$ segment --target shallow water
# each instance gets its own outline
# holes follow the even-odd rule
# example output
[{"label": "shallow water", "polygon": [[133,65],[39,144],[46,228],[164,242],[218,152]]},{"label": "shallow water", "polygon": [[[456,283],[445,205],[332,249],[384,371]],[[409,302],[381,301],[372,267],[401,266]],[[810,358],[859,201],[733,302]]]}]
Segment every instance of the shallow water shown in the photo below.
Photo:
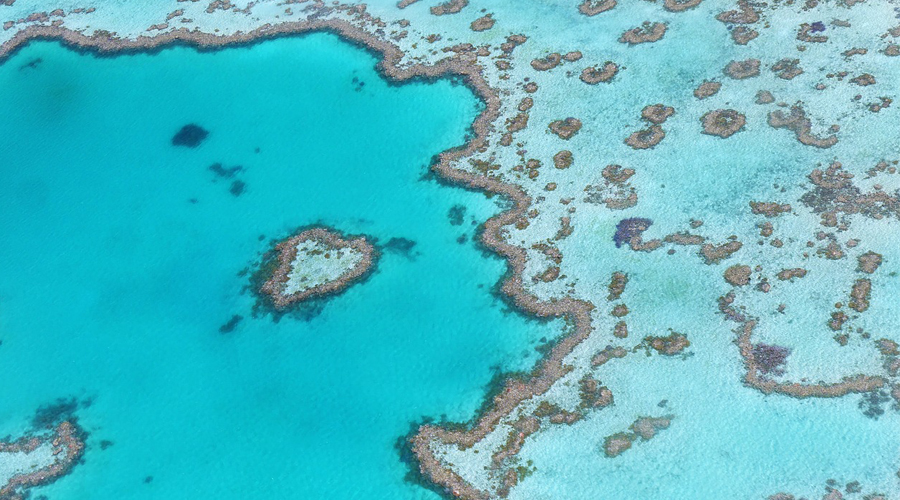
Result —
[{"label": "shallow water", "polygon": [[[490,292],[506,268],[500,259],[488,257],[473,243],[478,224],[499,210],[495,202],[482,195],[444,186],[426,176],[432,155],[463,142],[480,105],[469,90],[448,81],[391,86],[374,72],[375,57],[330,35],[320,34],[207,53],[176,47],[156,54],[103,58],[73,52],[54,43],[32,43],[0,67],[0,149],[4,158],[0,188],[0,378],[6,381],[0,401],[0,435],[28,432],[35,410],[60,398],[77,398],[81,407],[74,413],[90,436],[84,461],[67,478],[33,492],[55,498],[437,498],[434,493],[408,482],[395,442],[424,416],[471,419],[495,370],[529,369],[538,357],[534,347],[561,331],[560,323],[541,323],[513,313]],[[349,233],[365,233],[385,244],[393,237],[416,242],[407,255],[386,249],[370,279],[300,315],[254,317],[247,273],[273,242],[311,223],[324,223]],[[211,132],[196,149],[171,146],[171,137],[188,122]],[[230,180],[207,168],[218,161],[224,168],[243,167]],[[447,213],[456,205],[467,207],[462,225],[452,225]],[[244,317],[229,334],[218,330],[236,314]],[[239,197],[230,192],[235,179],[246,183]]]}]

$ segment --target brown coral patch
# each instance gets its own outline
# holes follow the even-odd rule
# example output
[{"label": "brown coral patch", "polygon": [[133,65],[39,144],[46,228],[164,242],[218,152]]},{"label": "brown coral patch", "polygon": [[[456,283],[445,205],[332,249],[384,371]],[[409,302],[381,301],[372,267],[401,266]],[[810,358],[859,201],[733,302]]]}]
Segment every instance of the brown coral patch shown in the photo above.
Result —
[{"label": "brown coral patch", "polygon": [[619,39],[620,42],[632,45],[655,42],[661,39],[665,34],[667,30],[667,24],[658,22],[651,23],[646,20],[641,26],[625,31]]},{"label": "brown coral patch", "polygon": [[695,89],[693,93],[696,98],[701,100],[712,96],[719,92],[722,86],[720,82],[712,81],[704,81]]},{"label": "brown coral patch", "polygon": [[628,137],[625,141],[626,144],[634,149],[648,149],[654,147],[665,138],[665,133],[659,125],[652,125],[651,127],[635,132]]},{"label": "brown coral patch", "polygon": [[612,359],[620,359],[625,357],[628,353],[628,351],[621,347],[615,347],[607,346],[606,348],[594,355],[591,359],[591,363],[592,367],[597,367],[603,365]]},{"label": "brown coral patch", "polygon": [[610,314],[616,318],[620,318],[625,316],[629,314],[629,310],[626,304],[617,304],[613,309]]},{"label": "brown coral patch", "polygon": [[629,279],[627,274],[623,272],[614,272],[611,277],[611,280],[608,286],[608,293],[607,301],[613,301],[618,300],[625,289]]},{"label": "brown coral patch", "polygon": [[654,124],[663,124],[667,119],[669,117],[675,113],[675,111],[673,107],[662,105],[664,104],[655,104],[653,105],[649,105],[643,108],[642,113],[642,118]]},{"label": "brown coral patch", "polygon": [[864,73],[850,80],[853,83],[860,86],[865,86],[874,85],[876,82],[875,78],[872,74]]},{"label": "brown coral patch", "polygon": [[900,345],[896,342],[892,340],[888,339],[879,339],[876,343],[876,345],[882,355],[887,356],[895,356],[900,354]]},{"label": "brown coral patch", "polygon": [[703,0],[664,0],[664,8],[671,12],[679,12],[687,10],[695,7],[699,5]]},{"label": "brown coral patch", "polygon": [[828,41],[828,37],[823,35],[812,35],[814,26],[810,24],[806,23],[802,23],[799,28],[796,38],[801,41],[809,43],[823,43]]},{"label": "brown coral patch", "polygon": [[450,14],[454,14],[459,12],[468,5],[468,0],[449,0],[431,8],[430,11],[433,15],[438,16]]},{"label": "brown coral patch", "polygon": [[838,243],[834,241],[830,241],[826,247],[817,250],[817,254],[825,257],[830,260],[837,260],[841,259],[845,256],[844,252],[841,247]]},{"label": "brown coral patch", "polygon": [[479,32],[485,31],[490,29],[495,25],[495,21],[490,13],[477,19],[470,24],[470,28],[472,31]]},{"label": "brown coral patch", "polygon": [[506,55],[510,55],[516,47],[526,42],[527,40],[527,36],[519,34],[515,34],[507,37],[505,42],[500,45],[502,52]]},{"label": "brown coral patch", "polygon": [[784,58],[775,63],[770,69],[781,79],[790,80],[803,73],[803,69],[799,67],[799,59]]},{"label": "brown coral patch", "polygon": [[720,245],[715,245],[707,243],[701,246],[700,253],[705,263],[710,265],[717,264],[723,260],[728,258],[734,253],[741,249],[743,245],[740,241],[730,241]]},{"label": "brown coral patch", "polygon": [[587,16],[593,16],[612,9],[617,5],[617,0],[584,0],[578,7],[579,12]]},{"label": "brown coral patch", "polygon": [[836,311],[831,313],[831,318],[827,323],[829,327],[832,331],[841,331],[845,322],[849,320],[849,317],[844,313],[840,311]]},{"label": "brown coral patch", "polygon": [[859,279],[855,281],[850,294],[851,299],[848,305],[850,308],[860,313],[865,312],[869,307],[869,299],[872,285],[870,279]]},{"label": "brown coral patch", "polygon": [[667,429],[671,423],[671,416],[665,417],[641,417],[634,421],[634,423],[628,428],[644,440],[650,440],[656,435],[659,430]]},{"label": "brown coral patch", "polygon": [[517,108],[521,112],[526,112],[532,108],[534,103],[533,98],[527,97],[521,100]]},{"label": "brown coral patch", "polygon": [[648,346],[663,355],[670,356],[676,355],[681,353],[692,344],[690,342],[685,335],[674,331],[669,335],[664,337],[648,336],[644,340]]},{"label": "brown coral patch", "polygon": [[786,213],[790,213],[792,209],[791,204],[781,204],[774,202],[763,202],[749,201],[752,213],[756,215],[764,215],[767,217],[776,217]]},{"label": "brown coral patch", "polygon": [[572,117],[568,117],[563,120],[557,120],[550,123],[549,126],[550,131],[565,140],[572,138],[582,127],[582,122],[576,118]]},{"label": "brown coral patch", "polygon": [[512,133],[517,132],[526,128],[528,123],[529,118],[528,114],[524,112],[520,112],[515,116],[506,120],[506,127],[508,132]]},{"label": "brown coral patch", "polygon": [[740,0],[738,3],[738,9],[722,12],[716,16],[716,19],[722,22],[732,24],[752,24],[759,21],[759,13],[754,10],[749,1],[745,0]]},{"label": "brown coral patch", "polygon": [[562,55],[558,53],[552,53],[542,58],[538,58],[531,61],[531,65],[535,70],[540,71],[547,71],[556,67],[562,62]]},{"label": "brown coral patch", "polygon": [[736,44],[741,45],[745,45],[760,35],[756,30],[754,30],[745,26],[739,26],[731,30],[731,35],[732,39]]},{"label": "brown coral patch", "polygon": [[589,375],[585,375],[579,382],[580,392],[580,406],[583,408],[602,408],[608,406],[613,403],[613,395],[609,388],[601,385],[600,381]]},{"label": "brown coral patch", "polygon": [[666,235],[663,239],[664,242],[684,246],[701,245],[705,242],[705,238],[702,236],[691,234],[687,232],[679,232]]},{"label": "brown coral patch", "polygon": [[607,181],[614,184],[621,184],[626,182],[635,174],[635,170],[630,168],[624,168],[619,165],[612,164],[605,166],[601,173],[602,177]]},{"label": "brown coral patch", "polygon": [[768,118],[768,124],[774,128],[785,128],[794,132],[797,138],[802,144],[814,146],[820,148],[829,148],[838,142],[837,136],[832,135],[822,138],[816,136],[811,133],[811,121],[807,118],[804,110],[799,106],[796,105],[791,107],[789,115],[780,110],[776,110],[769,113]]},{"label": "brown coral patch", "polygon": [[863,56],[869,53],[869,49],[862,47],[853,47],[852,49],[848,49],[840,53],[842,56],[847,57],[859,56]]},{"label": "brown coral patch", "polygon": [[882,262],[882,255],[870,251],[858,257],[858,266],[857,271],[872,274],[878,269]]},{"label": "brown coral patch", "polygon": [[567,150],[563,150],[555,154],[553,158],[554,166],[558,169],[566,169],[570,167],[573,163],[573,156],[572,152]]},{"label": "brown coral patch", "polygon": [[616,433],[605,438],[603,446],[606,457],[614,458],[630,448],[631,448],[634,437],[634,434],[628,433]]},{"label": "brown coral patch", "polygon": [[704,114],[700,119],[702,125],[703,133],[709,135],[714,135],[723,138],[727,138],[742,129],[746,122],[744,115],[733,109],[718,109]]},{"label": "brown coral patch", "polygon": [[766,90],[761,90],[757,92],[755,100],[756,104],[769,104],[774,103],[775,99],[772,93]]},{"label": "brown coral patch", "polygon": [[745,79],[758,76],[760,73],[760,61],[757,59],[750,59],[739,61],[733,60],[724,68],[723,72],[730,77],[734,79]]},{"label": "brown coral patch", "polygon": [[777,274],[777,279],[784,281],[791,280],[794,278],[802,278],[806,276],[808,272],[805,268],[791,268],[789,269],[784,269]]},{"label": "brown coral patch", "polygon": [[594,66],[585,68],[581,73],[580,78],[584,83],[593,85],[598,83],[611,81],[618,72],[618,65],[610,61],[606,61],[602,66]]},{"label": "brown coral patch", "polygon": [[725,281],[734,286],[743,286],[749,284],[751,273],[752,272],[750,267],[745,265],[733,265],[725,270],[723,274]]}]

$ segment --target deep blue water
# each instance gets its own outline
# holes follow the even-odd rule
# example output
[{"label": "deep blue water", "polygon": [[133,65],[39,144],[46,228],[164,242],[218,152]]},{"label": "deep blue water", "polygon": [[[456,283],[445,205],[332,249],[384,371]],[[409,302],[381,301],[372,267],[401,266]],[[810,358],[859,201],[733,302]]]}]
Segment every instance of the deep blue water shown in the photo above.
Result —
[{"label": "deep blue water", "polygon": [[[165,498],[274,498],[389,499],[436,498],[434,493],[409,483],[395,443],[424,415],[464,421],[473,415],[495,370],[527,369],[538,359],[534,347],[561,329],[513,314],[490,292],[506,267],[500,259],[487,257],[473,242],[478,223],[498,211],[497,203],[482,195],[442,185],[426,176],[432,155],[463,142],[480,104],[467,88],[447,81],[390,86],[375,73],[375,57],[330,35],[312,35],[207,53],[176,47],[157,54],[99,58],[74,52],[52,42],[33,43],[0,66],[0,153],[0,341],[0,435],[29,432],[35,410],[60,398],[75,398],[81,407],[74,413],[90,435],[85,460],[71,475],[37,492],[55,500]],[[273,243],[300,226],[319,222],[380,239],[403,238],[416,242],[408,254],[386,251],[372,277],[306,315],[254,316],[247,272]],[[171,137],[188,122],[203,126],[210,134],[197,148],[173,147]],[[208,169],[217,162],[225,169],[243,167],[230,180]],[[229,334],[218,331],[234,314],[244,317]],[[448,212],[466,207],[461,225],[452,224]]]}]

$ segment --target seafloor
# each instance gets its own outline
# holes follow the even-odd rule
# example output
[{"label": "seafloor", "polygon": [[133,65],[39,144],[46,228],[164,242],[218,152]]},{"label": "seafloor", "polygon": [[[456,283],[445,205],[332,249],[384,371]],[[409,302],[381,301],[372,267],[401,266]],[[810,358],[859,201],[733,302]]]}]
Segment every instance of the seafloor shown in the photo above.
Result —
[{"label": "seafloor", "polygon": [[[900,498],[900,180],[897,105],[900,6],[892,1],[379,1],[365,6],[310,1],[6,2],[0,5],[3,88],[26,96],[8,100],[5,109],[34,128],[9,120],[3,156],[20,165],[5,198],[3,229],[16,242],[2,245],[12,271],[0,289],[1,357],[36,363],[44,344],[29,339],[55,325],[32,317],[79,313],[81,340],[100,350],[115,337],[93,334],[102,328],[83,310],[115,304],[120,324],[138,329],[176,329],[183,317],[142,317],[116,298],[139,290],[133,301],[173,300],[185,280],[218,283],[220,298],[253,280],[222,280],[220,266],[193,247],[190,277],[173,265],[167,285],[151,292],[127,281],[148,255],[140,221],[121,216],[107,244],[124,245],[104,263],[124,278],[115,292],[60,305],[71,294],[77,299],[78,267],[54,257],[104,254],[104,246],[65,244],[70,234],[93,230],[62,219],[73,205],[57,205],[52,220],[37,218],[45,204],[58,204],[64,186],[22,189],[51,182],[34,168],[72,155],[65,175],[79,175],[104,200],[104,214],[155,202],[127,191],[151,187],[185,191],[173,200],[193,197],[174,172],[159,173],[172,156],[144,158],[157,183],[123,182],[108,171],[135,162],[135,153],[95,152],[105,130],[133,123],[135,134],[119,141],[147,141],[146,131],[171,130],[212,115],[210,142],[197,148],[221,147],[285,111],[265,97],[304,69],[304,78],[329,82],[332,53],[317,45],[291,48],[284,40],[198,55],[191,47],[204,50],[311,31],[329,31],[368,49],[381,60],[379,88],[425,92],[417,103],[381,101],[381,113],[425,120],[437,112],[433,130],[399,122],[361,132],[379,114],[352,114],[361,105],[323,84],[305,90],[323,119],[305,125],[333,139],[335,148],[358,148],[356,161],[335,162],[325,152],[317,167],[300,175],[308,129],[279,133],[277,158],[200,156],[207,163],[252,161],[275,169],[262,178],[218,179],[241,202],[257,196],[259,206],[182,215],[167,230],[241,236],[248,260],[272,247],[246,241],[269,213],[275,220],[261,240],[288,238],[294,228],[319,223],[380,238],[408,259],[427,259],[426,245],[412,247],[386,228],[418,227],[423,239],[430,232],[453,234],[459,207],[430,212],[451,215],[442,230],[428,223],[428,210],[400,203],[380,220],[370,212],[392,194],[384,194],[395,170],[355,196],[309,195],[317,180],[338,168],[378,178],[379,156],[405,150],[410,173],[419,161],[433,166],[425,178],[497,195],[504,212],[490,219],[490,204],[476,195],[429,183],[435,205],[464,195],[480,217],[479,245],[506,258],[507,272],[494,291],[528,317],[563,318],[549,324],[507,318],[495,329],[477,319],[474,338],[499,344],[479,347],[480,376],[470,359],[454,373],[467,381],[423,404],[411,397],[413,427],[393,433],[410,482],[401,488],[396,469],[381,474],[362,455],[333,464],[385,481],[384,489],[359,484],[341,474],[320,476],[309,463],[334,451],[328,439],[300,447],[318,427],[351,421],[337,434],[367,441],[380,424],[366,408],[389,408],[390,387],[333,390],[333,411],[314,411],[298,422],[285,409],[301,404],[304,392],[286,381],[264,407],[286,413],[256,425],[291,427],[253,468],[263,475],[277,456],[289,461],[278,465],[284,492],[315,483],[314,497],[433,497],[433,493],[464,498]],[[467,355],[464,344],[453,344],[453,326],[439,323],[415,296],[441,274],[418,272],[395,289],[412,291],[408,309],[383,293],[377,311],[391,318],[424,319],[398,338],[359,338],[369,325],[352,317],[351,302],[376,286],[391,262],[379,262],[375,276],[323,306],[352,336],[320,339],[330,355],[315,361],[342,365],[333,377],[377,378],[368,350],[390,346],[407,370],[431,366],[418,352],[438,324],[452,352],[431,352],[435,359]],[[71,475],[44,489],[58,498],[77,497],[154,451],[158,430],[142,437],[132,428],[115,459],[92,445]],[[75,411],[90,436],[106,430],[105,413],[122,415],[130,403],[104,393],[101,383],[80,386],[45,381],[41,399],[86,393],[99,402]],[[248,351],[277,349],[285,363],[308,363],[309,353],[264,334],[211,348],[208,338],[185,338],[196,349],[227,349],[235,359],[210,361],[229,372]],[[11,402],[0,405],[0,428],[17,437],[38,430],[27,426],[27,415],[44,402],[24,394],[34,375],[20,366],[5,377],[15,381]],[[222,402],[177,428],[199,428],[209,442],[248,439],[240,426],[211,424],[229,403],[254,406],[259,386],[243,397],[221,393]],[[282,318],[258,307],[254,331],[311,319],[310,306]],[[136,105],[104,109],[101,96],[77,102],[89,86],[107,84],[117,98]],[[194,475],[190,442],[168,443],[165,453]],[[116,86],[140,66],[160,94]],[[62,40],[67,47],[100,55],[158,52],[103,60],[32,40]],[[487,394],[477,388],[492,364],[519,373],[495,378]],[[482,101],[476,117],[465,89],[435,79],[462,81]],[[480,314],[440,298],[435,303],[471,320]],[[77,119],[54,123],[66,107],[93,107]],[[58,377],[72,358],[35,364]],[[206,452],[222,471],[240,469],[220,452]],[[369,93],[373,80],[353,77],[353,93]],[[142,357],[148,375],[169,352]],[[303,383],[340,387],[339,378],[302,378]],[[166,401],[162,385],[147,383],[154,403]],[[210,375],[198,363],[173,378]],[[370,229],[351,218],[393,221]],[[408,379],[429,387],[428,369]],[[208,485],[192,482],[193,493],[211,494]],[[22,82],[23,78],[45,78],[45,88]],[[382,459],[386,438],[370,447]],[[96,66],[73,83],[80,66]],[[355,173],[335,182],[363,183]],[[193,407],[173,405],[168,418]],[[58,231],[34,238],[40,226]]]}]

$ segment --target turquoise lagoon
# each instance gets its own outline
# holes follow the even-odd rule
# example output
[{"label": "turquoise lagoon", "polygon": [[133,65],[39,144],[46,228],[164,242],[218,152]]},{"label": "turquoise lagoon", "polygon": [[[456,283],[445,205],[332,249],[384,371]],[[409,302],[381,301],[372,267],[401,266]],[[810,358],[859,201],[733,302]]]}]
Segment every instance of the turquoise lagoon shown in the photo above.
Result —
[{"label": "turquoise lagoon", "polygon": [[[486,257],[473,241],[479,223],[498,211],[497,202],[477,193],[448,187],[426,177],[433,154],[462,143],[480,104],[466,87],[447,81],[391,86],[376,74],[374,56],[331,35],[319,34],[206,53],[183,47],[112,58],[77,53],[51,42],[32,43],[0,66],[0,150],[4,154],[0,187],[0,380],[0,436],[29,432],[34,411],[61,398],[80,401],[76,416],[90,435],[85,460],[68,477],[34,492],[54,499],[305,498],[354,499],[436,498],[435,494],[410,482],[395,443],[425,416],[463,421],[473,416],[495,371],[530,369],[539,355],[533,348],[561,333],[561,322],[542,323],[514,314],[490,292],[506,268],[500,259]],[[321,304],[310,314],[254,316],[247,272],[273,242],[310,223],[325,223],[347,232],[415,241],[410,252],[385,251],[372,278]],[[211,132],[197,149],[171,146],[172,135],[187,123],[197,123]],[[243,169],[228,180],[208,170],[215,163]],[[452,225],[447,214],[457,204],[467,208],[462,225]],[[218,331],[234,314],[244,317],[229,334]]]}]

